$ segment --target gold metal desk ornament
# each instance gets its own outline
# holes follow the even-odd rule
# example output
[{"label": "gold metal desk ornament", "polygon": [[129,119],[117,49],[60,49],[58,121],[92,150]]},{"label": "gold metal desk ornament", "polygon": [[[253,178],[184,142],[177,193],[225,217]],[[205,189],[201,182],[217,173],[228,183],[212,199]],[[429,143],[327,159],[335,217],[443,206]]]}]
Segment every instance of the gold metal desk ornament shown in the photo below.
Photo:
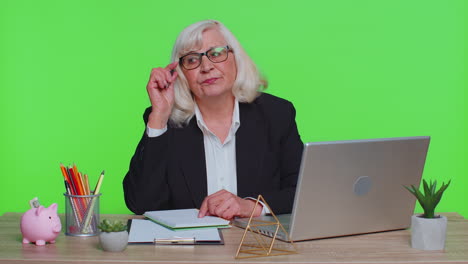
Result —
[{"label": "gold metal desk ornament", "polygon": [[[246,227],[238,248],[235,258],[238,259],[261,257],[284,255],[299,254],[293,242],[290,238],[288,233],[281,224],[280,222],[269,206],[261,195],[259,195],[250,216]],[[268,208],[275,221],[268,221],[256,219],[252,216],[260,201]],[[275,231],[272,237],[267,237],[261,233],[264,233],[257,228],[261,226],[273,226]],[[286,235],[290,243],[276,240],[277,235],[280,228]],[[282,245],[282,248],[277,247]],[[251,238],[246,240],[247,237]]]}]

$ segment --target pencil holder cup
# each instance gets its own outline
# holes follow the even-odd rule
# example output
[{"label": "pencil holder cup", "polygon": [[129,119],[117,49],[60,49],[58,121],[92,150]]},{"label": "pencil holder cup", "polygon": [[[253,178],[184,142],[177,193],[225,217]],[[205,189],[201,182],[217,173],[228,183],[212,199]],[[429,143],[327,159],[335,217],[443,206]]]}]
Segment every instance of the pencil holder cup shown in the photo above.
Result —
[{"label": "pencil holder cup", "polygon": [[65,217],[66,227],[65,234],[71,236],[94,236],[99,234],[98,228],[99,220],[99,201],[101,194],[93,195],[71,195],[64,192],[66,208],[65,209]]}]

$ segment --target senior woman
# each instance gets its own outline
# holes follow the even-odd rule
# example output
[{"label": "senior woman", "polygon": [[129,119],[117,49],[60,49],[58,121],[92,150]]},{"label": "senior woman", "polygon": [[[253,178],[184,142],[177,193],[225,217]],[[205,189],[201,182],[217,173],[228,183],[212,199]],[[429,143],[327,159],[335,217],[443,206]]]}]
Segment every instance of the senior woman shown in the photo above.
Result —
[{"label": "senior woman", "polygon": [[[147,88],[152,107],[147,108],[143,117],[146,124],[146,129],[131,160],[129,170],[124,179],[123,184],[127,207],[137,215],[152,210],[200,208],[199,216],[212,215],[230,219],[236,216],[248,217],[255,206],[254,198],[261,194],[275,213],[286,213],[291,211],[294,198],[303,145],[295,124],[295,109],[289,101],[261,92],[266,86],[255,65],[229,30],[218,21],[206,20],[191,25],[180,33],[172,52],[171,64],[152,70]],[[253,214],[257,216],[268,211],[260,205]]]}]

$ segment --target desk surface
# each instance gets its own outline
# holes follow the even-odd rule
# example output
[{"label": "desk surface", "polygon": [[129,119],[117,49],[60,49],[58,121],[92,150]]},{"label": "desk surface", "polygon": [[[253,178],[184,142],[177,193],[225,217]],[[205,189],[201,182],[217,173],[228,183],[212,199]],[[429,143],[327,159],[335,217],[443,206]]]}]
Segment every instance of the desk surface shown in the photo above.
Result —
[{"label": "desk surface", "polygon": [[[116,253],[105,252],[100,249],[98,237],[76,237],[64,236],[63,231],[57,239],[57,243],[44,246],[36,246],[32,244],[23,245],[21,233],[19,227],[20,213],[5,213],[0,219],[0,263],[136,263],[206,263],[210,264],[221,263],[368,263],[468,263],[468,221],[458,214],[454,213],[442,213],[449,218],[446,245],[446,249],[442,251],[423,251],[410,248],[410,230],[405,230],[302,242],[294,243],[301,254],[236,260],[234,257],[244,230],[234,227],[223,231],[225,246],[216,245],[190,246],[185,245],[175,246],[129,245],[125,251]],[[122,219],[135,218],[138,216],[126,215],[101,215],[101,218]]]}]

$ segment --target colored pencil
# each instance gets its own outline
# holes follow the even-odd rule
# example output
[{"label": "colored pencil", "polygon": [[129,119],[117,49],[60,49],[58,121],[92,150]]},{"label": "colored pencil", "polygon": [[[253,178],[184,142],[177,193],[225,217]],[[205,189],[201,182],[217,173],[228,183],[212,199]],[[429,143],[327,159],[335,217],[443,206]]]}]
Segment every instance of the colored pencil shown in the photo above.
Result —
[{"label": "colored pencil", "polygon": [[[91,220],[93,217],[93,212],[97,197],[93,197],[87,209],[87,211],[85,215],[84,224],[82,225],[81,232],[84,233],[88,233],[89,231],[89,227]],[[99,178],[93,193],[95,195],[99,194],[99,193],[102,183],[104,176],[104,172],[103,170]]]}]

